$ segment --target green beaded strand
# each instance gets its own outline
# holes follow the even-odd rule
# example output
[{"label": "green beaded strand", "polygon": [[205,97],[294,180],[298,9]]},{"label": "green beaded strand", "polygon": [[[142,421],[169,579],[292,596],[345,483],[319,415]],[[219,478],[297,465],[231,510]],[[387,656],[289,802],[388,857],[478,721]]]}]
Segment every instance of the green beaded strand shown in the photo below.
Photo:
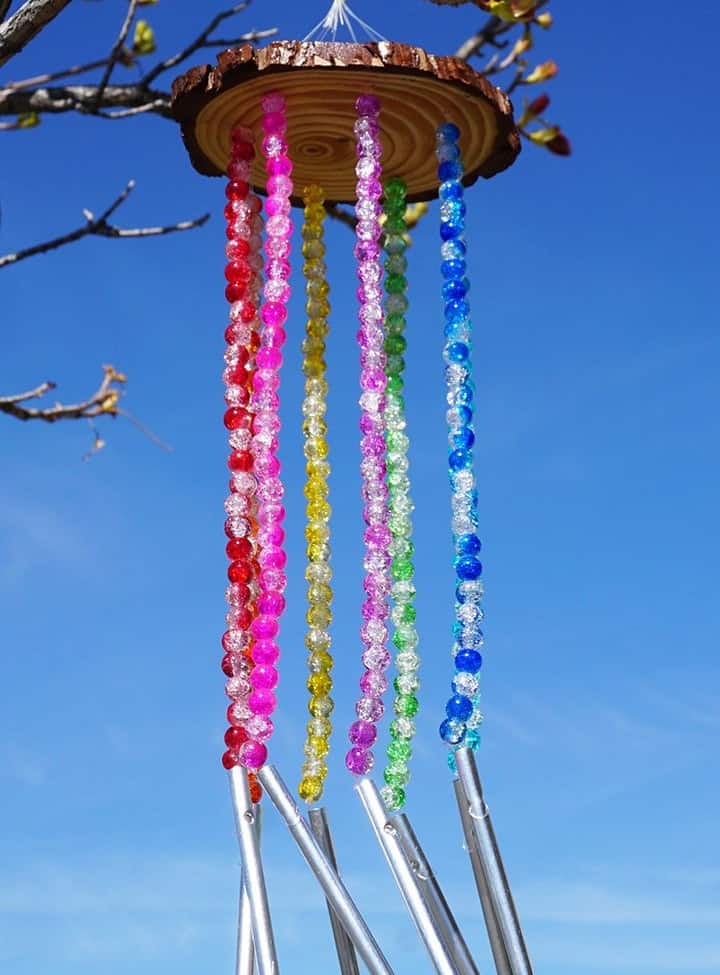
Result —
[{"label": "green beaded strand", "polygon": [[400,810],[406,802],[405,788],[410,778],[409,763],[412,753],[411,741],[415,733],[415,716],[419,708],[417,696],[420,658],[417,652],[418,636],[415,624],[416,616],[411,513],[413,509],[408,472],[408,446],[403,389],[406,313],[408,307],[405,251],[408,245],[408,229],[405,219],[407,187],[402,180],[393,177],[385,185],[384,207],[385,219],[384,228],[386,312],[386,454],[391,540],[392,609],[391,618],[394,629],[392,641],[396,649],[395,660],[396,669],[394,710],[395,718],[391,723],[382,797],[389,810]]}]

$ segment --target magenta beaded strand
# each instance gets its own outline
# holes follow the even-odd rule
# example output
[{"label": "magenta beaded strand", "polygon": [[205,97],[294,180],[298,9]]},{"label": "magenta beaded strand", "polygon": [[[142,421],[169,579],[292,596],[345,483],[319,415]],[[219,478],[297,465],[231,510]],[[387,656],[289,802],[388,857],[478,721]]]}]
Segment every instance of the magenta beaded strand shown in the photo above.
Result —
[{"label": "magenta beaded strand", "polygon": [[290,216],[291,164],[287,153],[285,103],[283,96],[272,93],[262,99],[264,136],[262,146],[266,162],[268,196],[266,202],[265,280],[261,313],[260,346],[257,353],[252,396],[254,409],[252,446],[253,468],[257,480],[259,560],[257,615],[251,625],[254,664],[249,677],[252,690],[247,701],[251,714],[246,725],[248,740],[239,750],[239,761],[249,769],[261,768],[267,757],[266,742],[274,731],[271,716],[277,706],[274,690],[279,678],[275,665],[278,654],[279,621],[285,606],[285,573],[283,485],[280,476],[280,463],[277,456],[280,421],[278,416],[280,375],[290,288],[288,281],[290,270],[289,258],[292,227]]},{"label": "magenta beaded strand", "polygon": [[346,756],[346,766],[353,773],[363,775],[370,771],[374,761],[372,749],[377,737],[376,725],[384,713],[383,694],[387,688],[386,671],[390,663],[387,641],[388,596],[391,588],[388,515],[388,494],[385,458],[385,369],[382,267],[380,258],[382,175],[378,116],[380,109],[378,98],[364,94],[356,102],[357,118],[355,129],[357,148],[357,215],[355,256],[358,262],[360,328],[358,332],[361,366],[361,462],[365,556],[363,619],[360,635],[364,650],[362,659],[365,669],[360,682],[362,694],[356,705],[357,720],[350,728],[349,737],[352,746]]}]

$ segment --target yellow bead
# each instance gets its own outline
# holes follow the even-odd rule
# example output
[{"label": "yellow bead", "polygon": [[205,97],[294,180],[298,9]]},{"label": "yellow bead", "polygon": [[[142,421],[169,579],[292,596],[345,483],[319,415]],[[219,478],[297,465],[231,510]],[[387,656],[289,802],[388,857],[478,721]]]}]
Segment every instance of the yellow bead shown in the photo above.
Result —
[{"label": "yellow bead", "polygon": [[316,184],[309,184],[303,188],[303,198],[306,204],[306,205],[322,203],[324,199],[324,193],[323,188]]},{"label": "yellow bead", "polygon": [[327,695],[332,687],[332,680],[328,673],[322,672],[317,672],[311,674],[308,678],[306,684],[308,691],[314,695]]},{"label": "yellow bead", "polygon": [[326,695],[313,695],[308,702],[308,709],[311,715],[315,717],[328,717],[332,712],[334,708],[334,703],[330,697]]},{"label": "yellow bead", "polygon": [[332,588],[328,585],[320,582],[311,584],[308,588],[308,601],[313,603],[324,602],[330,604],[332,600]]},{"label": "yellow bead", "polygon": [[306,312],[309,317],[314,320],[316,319],[327,318],[330,312],[329,302],[324,298],[310,298],[306,304]]},{"label": "yellow bead", "polygon": [[324,340],[327,336],[329,329],[327,321],[327,316],[318,316],[310,320],[307,324],[306,329],[306,333],[309,337]]},{"label": "yellow bead", "polygon": [[325,255],[325,248],[321,241],[317,240],[312,240],[310,241],[305,241],[302,246],[302,252],[303,256],[309,259],[319,260]]},{"label": "yellow bead", "polygon": [[329,529],[326,525],[314,524],[307,524],[305,531],[306,540],[309,546],[321,546],[327,544],[329,540]]},{"label": "yellow bead", "polygon": [[309,776],[305,776],[301,781],[298,788],[298,793],[300,797],[304,802],[309,803],[318,801],[322,795],[322,781],[319,777]]},{"label": "yellow bead", "polygon": [[329,751],[329,742],[326,738],[318,736],[309,736],[307,742],[306,753],[308,753],[310,757],[322,759],[328,755]]},{"label": "yellow bead", "polygon": [[324,280],[326,271],[325,263],[320,256],[315,257],[311,257],[303,264],[303,273],[306,279],[311,280],[317,279]]},{"label": "yellow bead", "polygon": [[324,279],[314,279],[307,282],[306,291],[307,297],[327,298],[329,291],[329,285]]},{"label": "yellow bead", "polygon": [[307,724],[307,732],[309,736],[317,736],[329,739],[332,731],[332,726],[330,720],[325,717],[312,717]]},{"label": "yellow bead", "polygon": [[309,502],[306,509],[308,519],[315,522],[327,522],[331,514],[331,507],[325,499],[320,499]]},{"label": "yellow bead", "polygon": [[306,221],[316,223],[322,226],[326,216],[326,212],[323,206],[316,202],[306,206],[305,213]]},{"label": "yellow bead", "polygon": [[327,562],[330,557],[330,549],[328,543],[312,543],[307,546],[307,555],[311,562]]},{"label": "yellow bead", "polygon": [[308,625],[323,628],[327,628],[332,620],[332,614],[330,608],[327,604],[322,604],[318,603],[310,606],[306,613],[306,621]]},{"label": "yellow bead", "polygon": [[326,368],[325,360],[320,356],[307,356],[303,364],[303,371],[306,376],[312,378],[316,377],[320,378],[325,374]]},{"label": "yellow bead", "polygon": [[329,634],[325,632],[326,633],[316,634],[311,637],[310,633],[305,635],[305,646],[311,653],[322,652],[326,651],[330,645],[331,642]]},{"label": "yellow bead", "polygon": [[327,442],[323,437],[319,437],[305,443],[304,448],[305,457],[308,459],[325,459],[328,455],[329,450]]},{"label": "yellow bead", "polygon": [[332,670],[334,664],[333,657],[325,651],[321,650],[317,650],[310,654],[308,658],[308,666],[310,670],[315,672],[324,671],[328,672]]},{"label": "yellow bead", "polygon": [[328,490],[327,482],[323,479],[312,476],[306,481],[304,488],[304,494],[308,500],[314,500],[321,499],[327,496]]},{"label": "yellow bead", "polygon": [[316,397],[326,397],[329,389],[327,381],[323,378],[317,379],[306,380],[305,387],[305,391],[308,396],[312,395]]}]

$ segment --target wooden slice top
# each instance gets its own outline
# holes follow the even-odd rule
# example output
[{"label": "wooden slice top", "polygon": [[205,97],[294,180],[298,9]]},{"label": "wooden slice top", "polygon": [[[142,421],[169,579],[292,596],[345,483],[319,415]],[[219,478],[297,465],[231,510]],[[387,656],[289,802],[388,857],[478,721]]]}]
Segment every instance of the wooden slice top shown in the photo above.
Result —
[{"label": "wooden slice top", "polygon": [[[355,202],[355,100],[359,94],[373,93],[382,101],[380,118],[384,177],[398,176],[408,184],[408,201],[430,200],[437,196],[437,162],[435,154],[435,130],[445,121],[458,125],[467,186],[481,177],[489,178],[512,164],[521,148],[509,98],[460,59],[433,56],[418,48],[395,43],[312,43],[291,41],[273,43],[261,50],[247,45],[219,53],[216,68],[207,65],[191,69],[173,82],[172,111],[181,125],[183,138],[194,168],[204,175],[223,175],[228,162],[232,129],[238,124],[252,128],[261,139],[262,95],[279,90],[287,99],[289,151],[294,165],[293,180],[299,191],[310,182],[321,185],[329,202]],[[262,192],[265,179],[264,160],[259,152],[252,173],[255,190]]]}]

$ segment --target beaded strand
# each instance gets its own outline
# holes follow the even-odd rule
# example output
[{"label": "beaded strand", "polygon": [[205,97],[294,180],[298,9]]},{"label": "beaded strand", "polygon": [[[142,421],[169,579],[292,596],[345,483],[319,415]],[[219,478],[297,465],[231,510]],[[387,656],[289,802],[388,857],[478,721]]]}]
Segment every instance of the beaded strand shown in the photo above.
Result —
[{"label": "beaded strand", "polygon": [[280,373],[287,315],[290,239],[292,228],[290,217],[291,165],[287,156],[285,102],[281,96],[270,94],[262,99],[264,136],[262,146],[266,162],[268,196],[266,201],[265,282],[260,316],[262,325],[253,381],[253,435],[251,447],[254,473],[257,481],[259,560],[257,615],[250,627],[255,642],[252,650],[253,665],[249,678],[252,688],[248,701],[251,714],[245,727],[249,739],[240,749],[239,762],[249,769],[257,769],[265,763],[267,756],[266,742],[273,733],[272,715],[276,706],[274,689],[278,681],[277,669],[279,621],[285,606],[285,574],[283,485],[280,476],[280,463],[277,456],[280,421],[278,417]]},{"label": "beaded strand", "polygon": [[441,248],[446,341],[444,352],[448,410],[449,460],[452,512],[452,530],[455,553],[456,593],[453,654],[456,671],[452,681],[453,694],[446,706],[446,717],[440,726],[440,736],[453,750],[448,759],[454,771],[454,750],[462,746],[477,749],[480,743],[479,728],[483,719],[480,707],[478,674],[482,664],[481,650],[484,640],[481,628],[483,587],[481,580],[482,566],[479,557],[481,543],[478,537],[478,500],[472,450],[475,439],[473,426],[472,329],[468,299],[469,281],[466,275],[465,206],[462,180],[463,172],[458,143],[460,131],[453,123],[446,123],[437,131],[440,188]]},{"label": "beaded strand", "polygon": [[306,334],[303,344],[303,370],[305,378],[305,396],[302,407],[304,452],[306,461],[306,537],[307,625],[306,642],[310,675],[306,683],[310,696],[308,707],[311,716],[308,722],[301,777],[297,794],[308,804],[321,798],[326,777],[333,702],[331,696],[333,659],[329,651],[331,643],[329,628],[332,618],[331,605],[332,601],[329,522],[331,511],[327,500],[329,473],[326,414],[327,381],[326,377],[325,342],[328,331],[329,307],[323,235],[326,214],[322,189],[316,185],[304,188],[303,269],[306,283],[307,313]]},{"label": "beaded strand", "polygon": [[[226,297],[230,304],[230,322],[225,332],[226,343],[224,379],[226,409],[223,422],[229,433],[230,494],[225,501],[228,571],[226,631],[222,639],[223,650],[222,671],[228,679],[225,688],[231,702],[226,713],[229,726],[225,734],[226,751],[222,757],[222,765],[228,770],[238,764],[240,749],[249,741],[245,724],[251,715],[248,700],[251,691],[250,676],[252,665],[251,625],[257,614],[257,590],[259,543],[254,527],[257,511],[256,482],[251,451],[253,413],[252,390],[259,339],[258,301],[261,284],[261,238],[262,224],[260,199],[249,190],[250,164],[255,154],[251,131],[240,127],[233,131],[226,194],[227,246]],[[258,802],[263,792],[253,773],[250,773],[251,801]]]},{"label": "beaded strand", "polygon": [[415,732],[414,718],[418,710],[417,690],[420,659],[417,650],[419,640],[415,624],[416,616],[411,513],[413,509],[408,472],[408,441],[403,390],[406,313],[408,307],[405,251],[407,247],[406,184],[398,178],[392,178],[385,184],[384,222],[386,335],[384,346],[386,354],[386,428],[385,433],[391,540],[392,609],[391,614],[396,669],[394,710],[395,718],[391,724],[384,779],[386,783],[381,792],[386,807],[392,811],[400,810],[406,801],[405,787],[410,780],[409,763],[412,752],[411,740]]},{"label": "beaded strand", "polygon": [[384,348],[382,270],[380,255],[382,175],[378,115],[381,108],[378,99],[370,95],[362,95],[356,101],[357,119],[354,126],[357,154],[356,255],[360,285],[358,289],[360,328],[358,332],[361,366],[361,465],[365,550],[363,620],[360,633],[363,648],[362,661],[365,669],[360,682],[362,694],[356,705],[357,719],[349,730],[351,747],[346,756],[346,766],[353,774],[364,775],[372,768],[374,759],[372,749],[377,737],[376,725],[384,713],[383,694],[387,688],[386,671],[390,663],[387,641],[388,598],[391,586],[389,549],[391,538],[388,523],[388,490],[386,480],[384,422],[386,381]]}]

